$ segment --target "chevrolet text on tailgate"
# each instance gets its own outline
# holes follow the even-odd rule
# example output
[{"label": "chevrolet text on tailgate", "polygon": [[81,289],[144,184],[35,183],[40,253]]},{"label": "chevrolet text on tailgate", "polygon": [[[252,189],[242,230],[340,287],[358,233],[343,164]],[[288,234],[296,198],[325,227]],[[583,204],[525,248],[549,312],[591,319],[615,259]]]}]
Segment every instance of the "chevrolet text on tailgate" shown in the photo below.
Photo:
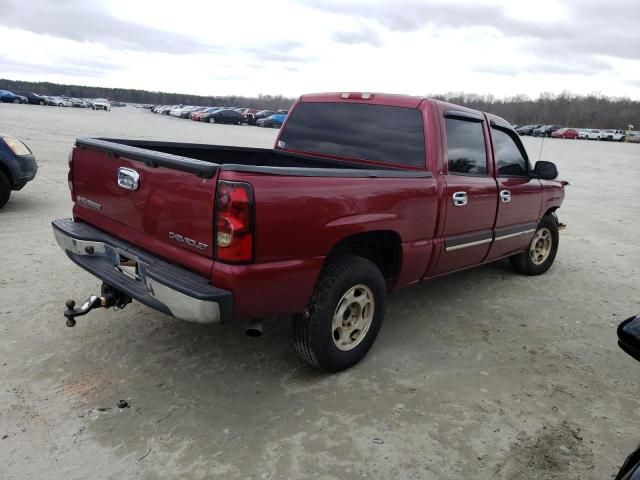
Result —
[{"label": "chevrolet text on tailgate", "polygon": [[442,275],[508,257],[517,272],[533,276],[546,272],[555,260],[561,226],[555,213],[563,201],[565,182],[558,182],[555,164],[539,161],[533,168],[518,136],[509,123],[497,116],[426,98],[383,94],[332,93],[303,95],[291,109],[273,149],[248,148],[133,140],[78,138],[69,160],[69,185],[74,202],[73,217],[52,222],[56,240],[71,260],[103,281],[100,294],[92,295],[79,307],[70,299],[64,314],[70,327],[76,318],[97,307],[125,306],[134,299],[165,314],[200,323],[224,323],[236,318],[250,319],[257,330],[264,318],[291,314],[295,348],[307,363],[332,372],[348,368],[364,357],[381,329],[388,292]]}]

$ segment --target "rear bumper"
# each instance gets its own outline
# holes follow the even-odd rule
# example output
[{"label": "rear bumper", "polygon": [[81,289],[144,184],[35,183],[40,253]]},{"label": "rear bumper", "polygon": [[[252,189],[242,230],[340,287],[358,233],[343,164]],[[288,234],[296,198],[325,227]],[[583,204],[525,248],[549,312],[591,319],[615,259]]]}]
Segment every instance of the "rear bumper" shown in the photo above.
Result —
[{"label": "rear bumper", "polygon": [[[200,323],[223,323],[233,319],[233,296],[231,292],[212,286],[207,279],[183,268],[165,261],[82,222],[76,222],[67,218],[52,221],[55,239],[72,261],[107,284],[148,306],[169,315],[188,321]],[[138,265],[136,274],[124,273],[120,267],[122,259],[132,260]]]}]

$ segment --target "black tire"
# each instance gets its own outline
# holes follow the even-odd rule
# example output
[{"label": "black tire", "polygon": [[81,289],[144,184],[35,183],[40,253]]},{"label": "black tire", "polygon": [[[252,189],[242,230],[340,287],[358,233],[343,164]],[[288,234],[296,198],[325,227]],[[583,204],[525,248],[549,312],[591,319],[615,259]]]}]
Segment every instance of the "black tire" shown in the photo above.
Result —
[{"label": "black tire", "polygon": [[[543,217],[537,227],[533,237],[525,251],[510,257],[511,264],[515,271],[522,274],[531,275],[539,275],[545,273],[551,266],[554,262],[557,252],[559,244],[559,236],[557,220],[554,215],[550,214]],[[540,241],[539,234],[543,234],[545,229],[549,232],[551,244],[549,253],[544,260],[539,263],[534,261],[533,256],[535,256],[534,243]]]},{"label": "black tire", "polygon": [[44,106],[45,104],[45,102],[44,101],[40,101],[39,104],[40,106]]},{"label": "black tire", "polygon": [[[348,368],[359,362],[367,353],[375,341],[383,322],[386,302],[386,282],[379,268],[372,261],[353,255],[343,255],[329,262],[323,269],[305,314],[294,315],[292,322],[292,328],[295,348],[300,357],[312,366],[330,372],[337,372]],[[361,339],[350,350],[341,350],[336,345],[332,324],[334,316],[344,295],[359,285],[365,285],[372,293],[374,305],[371,323]]]},{"label": "black tire", "polygon": [[4,206],[8,201],[10,197],[11,193],[11,184],[8,178],[4,172],[0,171],[0,209],[4,207]]},{"label": "black tire", "polygon": [[216,121],[214,117],[210,117],[209,119],[209,123],[213,124],[217,122]]}]

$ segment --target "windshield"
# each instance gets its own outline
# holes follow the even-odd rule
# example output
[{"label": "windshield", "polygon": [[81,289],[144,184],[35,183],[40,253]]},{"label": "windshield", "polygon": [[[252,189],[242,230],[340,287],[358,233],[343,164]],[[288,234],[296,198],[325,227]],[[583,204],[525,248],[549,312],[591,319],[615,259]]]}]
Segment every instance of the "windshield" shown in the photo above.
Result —
[{"label": "windshield", "polygon": [[411,108],[379,105],[348,103],[300,103],[290,113],[277,147],[308,152],[332,155],[418,167],[425,165],[425,149],[422,116],[419,110]]}]

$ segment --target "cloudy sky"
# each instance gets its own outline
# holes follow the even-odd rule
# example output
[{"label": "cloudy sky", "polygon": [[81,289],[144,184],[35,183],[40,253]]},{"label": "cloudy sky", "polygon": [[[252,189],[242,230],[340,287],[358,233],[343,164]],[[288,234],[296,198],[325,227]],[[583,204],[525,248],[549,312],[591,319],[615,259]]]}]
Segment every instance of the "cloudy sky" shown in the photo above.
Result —
[{"label": "cloudy sky", "polygon": [[0,0],[0,78],[144,89],[208,95],[279,93],[290,96],[317,91],[379,91],[422,95],[458,91],[493,94],[499,97],[520,94],[535,96],[542,92],[600,93],[640,99],[640,0],[623,0],[606,3],[599,0],[474,1],[380,0],[279,0],[259,1],[191,0],[171,1],[149,0]]}]

